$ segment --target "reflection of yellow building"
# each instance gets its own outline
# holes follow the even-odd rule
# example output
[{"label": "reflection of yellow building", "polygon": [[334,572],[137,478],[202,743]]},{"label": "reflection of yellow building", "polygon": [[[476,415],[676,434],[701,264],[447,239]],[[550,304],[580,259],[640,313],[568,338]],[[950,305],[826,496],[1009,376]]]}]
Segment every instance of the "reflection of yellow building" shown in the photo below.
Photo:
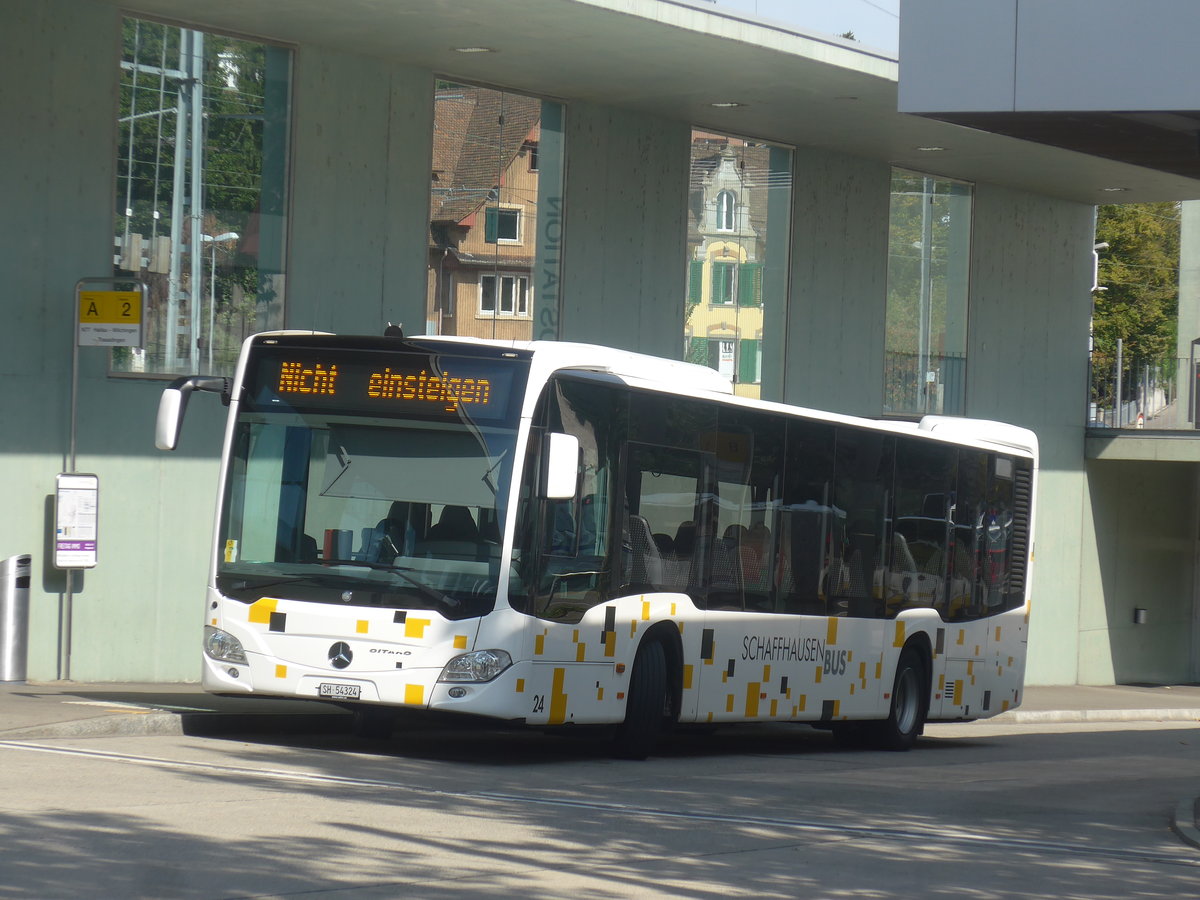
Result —
[{"label": "reflection of yellow building", "polygon": [[699,132],[693,134],[688,241],[690,250],[685,340],[687,359],[714,368],[731,378],[739,395],[755,397],[760,396],[763,328],[763,251],[765,247],[766,183],[760,176],[766,171],[766,148],[749,146],[736,139]]}]

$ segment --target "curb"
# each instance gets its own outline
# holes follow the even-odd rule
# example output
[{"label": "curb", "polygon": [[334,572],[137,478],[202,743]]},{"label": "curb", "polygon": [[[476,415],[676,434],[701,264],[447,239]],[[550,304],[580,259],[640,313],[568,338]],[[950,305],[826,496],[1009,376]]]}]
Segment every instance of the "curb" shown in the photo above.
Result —
[{"label": "curb", "polygon": [[349,728],[351,714],[347,712],[313,714],[263,713],[247,714],[209,713],[176,713],[155,710],[140,714],[122,714],[25,727],[0,732],[0,742],[13,739],[46,738],[142,736],[178,736],[182,735],[215,736],[252,733],[301,734],[343,732]]},{"label": "curb", "polygon": [[1021,724],[1111,722],[1200,721],[1200,709],[1163,708],[1159,709],[1096,709],[1074,710],[1017,710],[1001,714],[985,721]]},{"label": "curb", "polygon": [[33,737],[45,738],[124,736],[174,735],[183,734],[181,718],[178,714],[158,711],[141,714],[125,714],[104,716],[24,727],[0,732],[0,741]]}]

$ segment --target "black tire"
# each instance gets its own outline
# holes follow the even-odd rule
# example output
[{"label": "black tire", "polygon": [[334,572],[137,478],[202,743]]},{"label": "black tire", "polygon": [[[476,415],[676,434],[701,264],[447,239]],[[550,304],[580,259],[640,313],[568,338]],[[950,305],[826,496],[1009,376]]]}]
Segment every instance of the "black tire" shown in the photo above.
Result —
[{"label": "black tire", "polygon": [[898,662],[893,687],[888,719],[873,724],[873,743],[877,748],[892,751],[906,751],[912,748],[923,729],[928,710],[928,682],[926,656],[911,643],[903,649]]},{"label": "black tire", "polygon": [[625,721],[617,728],[613,741],[613,754],[619,759],[643,760],[653,751],[662,732],[666,709],[668,704],[666,655],[662,644],[654,639],[640,645],[635,657],[626,702]]},{"label": "black tire", "polygon": [[374,740],[386,740],[391,738],[394,731],[396,718],[394,710],[386,707],[362,706],[356,706],[353,710],[352,732],[357,737]]}]

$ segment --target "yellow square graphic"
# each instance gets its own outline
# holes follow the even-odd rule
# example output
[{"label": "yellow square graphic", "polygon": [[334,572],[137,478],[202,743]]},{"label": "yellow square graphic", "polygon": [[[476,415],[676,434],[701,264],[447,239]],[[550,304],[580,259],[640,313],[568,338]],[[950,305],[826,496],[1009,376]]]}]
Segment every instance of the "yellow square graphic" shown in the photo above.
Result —
[{"label": "yellow square graphic", "polygon": [[408,617],[405,623],[405,636],[411,638],[415,638],[419,639],[424,637],[424,630],[431,624],[431,620],[419,619]]}]

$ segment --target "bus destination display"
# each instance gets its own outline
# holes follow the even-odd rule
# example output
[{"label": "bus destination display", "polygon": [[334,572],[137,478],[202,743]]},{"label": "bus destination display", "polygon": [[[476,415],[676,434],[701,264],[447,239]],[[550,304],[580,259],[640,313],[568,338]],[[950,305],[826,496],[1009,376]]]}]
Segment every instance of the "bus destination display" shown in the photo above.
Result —
[{"label": "bus destination display", "polygon": [[262,353],[247,389],[257,406],[269,408],[279,402],[296,409],[320,408],[379,415],[415,414],[420,416],[455,417],[464,414],[476,421],[505,419],[508,415],[515,371],[514,363],[472,358],[410,354],[379,354],[327,351],[281,350]]}]

